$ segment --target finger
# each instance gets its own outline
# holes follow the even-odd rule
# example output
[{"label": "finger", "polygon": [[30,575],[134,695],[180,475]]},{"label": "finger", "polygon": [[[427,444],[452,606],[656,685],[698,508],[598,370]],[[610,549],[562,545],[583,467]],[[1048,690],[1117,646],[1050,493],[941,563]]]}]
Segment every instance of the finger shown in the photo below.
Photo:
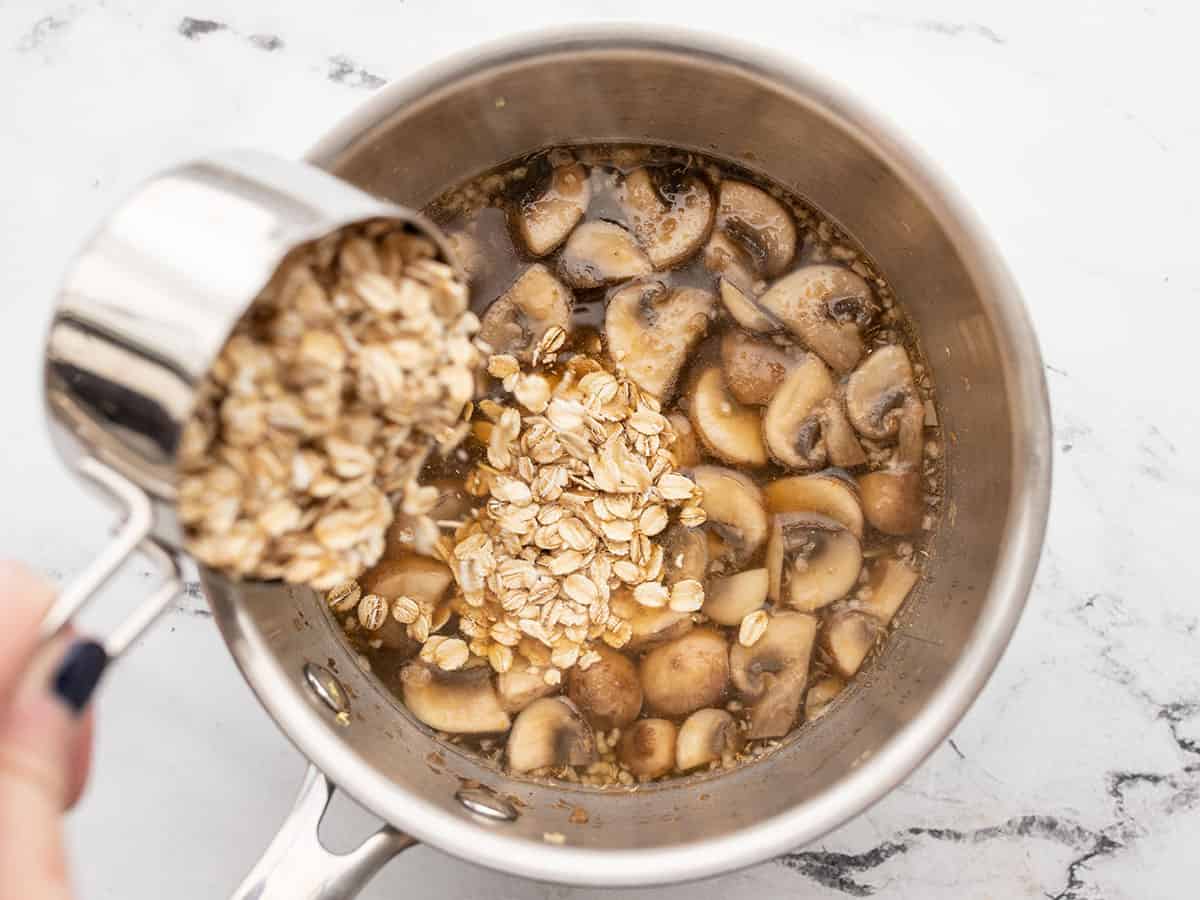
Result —
[{"label": "finger", "polygon": [[82,716],[78,727],[72,736],[68,756],[68,784],[65,802],[65,808],[72,808],[77,804],[86,786],[90,773],[93,753],[94,727],[94,718],[90,706]]},{"label": "finger", "polygon": [[50,585],[42,578],[18,563],[0,560],[0,710],[9,701],[40,643],[39,625],[54,600],[54,593]]},{"label": "finger", "polygon": [[70,895],[62,830],[62,814],[73,790],[73,753],[81,732],[87,728],[74,706],[63,701],[48,688],[48,671],[54,668],[70,639],[60,636],[38,654],[5,713],[0,718],[0,836],[0,900],[66,900]]}]

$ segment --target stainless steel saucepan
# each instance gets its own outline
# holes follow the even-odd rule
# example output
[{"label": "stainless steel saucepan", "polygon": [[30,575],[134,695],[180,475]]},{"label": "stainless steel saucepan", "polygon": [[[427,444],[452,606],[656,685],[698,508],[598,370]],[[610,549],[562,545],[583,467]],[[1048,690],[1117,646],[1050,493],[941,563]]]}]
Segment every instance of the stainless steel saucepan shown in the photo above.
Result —
[{"label": "stainless steel saucepan", "polygon": [[[138,545],[161,560],[169,580],[111,646],[115,653],[152,618],[174,589],[171,557],[181,552],[173,509],[175,447],[197,383],[243,308],[291,245],[349,221],[406,215],[388,200],[418,209],[444,189],[503,161],[555,144],[607,141],[666,144],[724,157],[785,185],[815,203],[868,248],[915,319],[940,393],[939,413],[946,433],[949,522],[933,542],[934,566],[887,648],[843,701],[765,760],[723,775],[693,777],[622,794],[510,778],[435,740],[356,662],[318,596],[277,583],[238,583],[204,571],[204,589],[231,653],[263,705],[312,766],[292,816],[237,894],[237,898],[348,898],[392,855],[415,840],[505,872],[553,882],[611,886],[678,882],[742,868],[816,839],[861,812],[904,779],[947,735],[982,688],[1015,628],[1038,562],[1050,492],[1050,419],[1039,351],[1018,292],[990,242],[935,170],[874,116],[815,74],[759,50],[670,30],[612,27],[541,33],[486,47],[380,91],[314,149],[307,159],[337,179],[298,164],[284,169],[249,156],[194,164],[155,180],[85,248],[66,281],[47,345],[47,405],[59,445],[70,464],[130,508],[120,539],[59,605],[60,621]],[[341,857],[324,850],[315,833],[334,784],[387,823],[357,851]],[[192,243],[177,241],[182,221],[190,223]],[[146,259],[179,261],[147,272]]]}]

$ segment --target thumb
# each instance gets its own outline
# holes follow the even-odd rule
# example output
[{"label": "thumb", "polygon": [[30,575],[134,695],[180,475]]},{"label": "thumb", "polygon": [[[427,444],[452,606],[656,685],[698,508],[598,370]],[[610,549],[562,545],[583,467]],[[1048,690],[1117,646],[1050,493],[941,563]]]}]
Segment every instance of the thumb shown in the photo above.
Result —
[{"label": "thumb", "polygon": [[80,732],[86,727],[74,704],[48,689],[53,668],[59,663],[59,673],[71,666],[85,644],[73,644],[64,636],[41,648],[7,709],[0,716],[0,900],[67,900],[71,897],[63,837],[63,812],[75,787],[73,778]]}]

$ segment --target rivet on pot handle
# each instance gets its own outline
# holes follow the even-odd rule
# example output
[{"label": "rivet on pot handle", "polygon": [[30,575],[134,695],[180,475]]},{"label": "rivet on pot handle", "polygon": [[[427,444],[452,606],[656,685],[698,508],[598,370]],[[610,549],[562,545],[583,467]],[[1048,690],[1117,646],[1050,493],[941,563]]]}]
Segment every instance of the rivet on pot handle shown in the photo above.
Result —
[{"label": "rivet on pot handle", "polygon": [[125,509],[124,521],[108,546],[63,589],[42,622],[42,639],[46,640],[53,636],[82,609],[135,551],[148,558],[164,577],[155,591],[101,643],[109,661],[119,658],[132,644],[165,610],[182,589],[182,581],[176,559],[152,538],[153,511],[150,499],[140,488],[114,470],[90,457],[83,457],[76,465],[79,474],[93,482]]},{"label": "rivet on pot handle", "polygon": [[347,900],[357,895],[374,874],[395,855],[415,843],[414,839],[388,826],[383,827],[368,838],[355,850],[341,855],[330,852],[320,841],[318,830],[335,788],[315,766],[309,766],[294,807],[260,860],[232,896],[230,900]]}]

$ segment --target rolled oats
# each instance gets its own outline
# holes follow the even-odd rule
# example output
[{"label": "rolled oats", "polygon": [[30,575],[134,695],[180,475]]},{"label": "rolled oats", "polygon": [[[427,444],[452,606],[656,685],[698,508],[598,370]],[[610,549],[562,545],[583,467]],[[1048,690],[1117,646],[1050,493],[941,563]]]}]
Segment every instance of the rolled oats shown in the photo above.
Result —
[{"label": "rolled oats", "polygon": [[392,616],[399,622],[406,625],[414,623],[420,615],[420,607],[418,603],[410,597],[402,595],[395,600],[392,605]]},{"label": "rolled oats", "polygon": [[[501,672],[515,665],[537,667],[548,684],[558,684],[565,670],[598,662],[593,640],[624,647],[633,634],[628,622],[613,614],[608,602],[621,584],[637,585],[643,605],[665,606],[672,595],[661,582],[663,552],[654,539],[668,527],[673,510],[698,503],[696,483],[677,472],[667,449],[675,440],[674,431],[654,400],[586,355],[574,355],[560,375],[523,371],[515,357],[499,353],[488,360],[487,369],[509,396],[481,400],[473,434],[483,443],[485,457],[466,478],[484,505],[458,528],[449,554],[451,569],[473,619],[460,619],[460,631],[473,640],[467,649]],[[697,610],[701,602],[685,587],[679,590],[679,602]],[[564,345],[560,337],[545,343],[548,355]]]},{"label": "rolled oats", "polygon": [[[197,391],[197,405],[180,441],[178,509],[190,551],[202,562],[239,577],[278,578],[324,590],[341,586],[380,558],[396,507],[413,519],[412,539],[428,552],[438,527],[422,518],[437,498],[415,480],[432,448],[449,454],[466,435],[466,413],[483,357],[473,342],[479,321],[467,308],[467,289],[450,268],[433,259],[437,249],[425,238],[373,224],[343,231],[297,251],[286,261],[243,318]],[[329,601],[338,612],[351,608],[347,593]]]},{"label": "rolled oats", "polygon": [[375,594],[367,594],[361,598],[357,608],[358,619],[363,628],[369,631],[375,631],[382,627],[386,621],[388,613],[388,604],[383,598]]},{"label": "rolled oats", "polygon": [[327,594],[326,599],[331,609],[338,613],[345,613],[357,608],[361,595],[361,589],[357,581],[352,580],[343,582],[331,589]]},{"label": "rolled oats", "polygon": [[738,641],[742,646],[751,647],[764,635],[769,619],[767,612],[760,609],[746,615],[741,621],[738,634]]}]

